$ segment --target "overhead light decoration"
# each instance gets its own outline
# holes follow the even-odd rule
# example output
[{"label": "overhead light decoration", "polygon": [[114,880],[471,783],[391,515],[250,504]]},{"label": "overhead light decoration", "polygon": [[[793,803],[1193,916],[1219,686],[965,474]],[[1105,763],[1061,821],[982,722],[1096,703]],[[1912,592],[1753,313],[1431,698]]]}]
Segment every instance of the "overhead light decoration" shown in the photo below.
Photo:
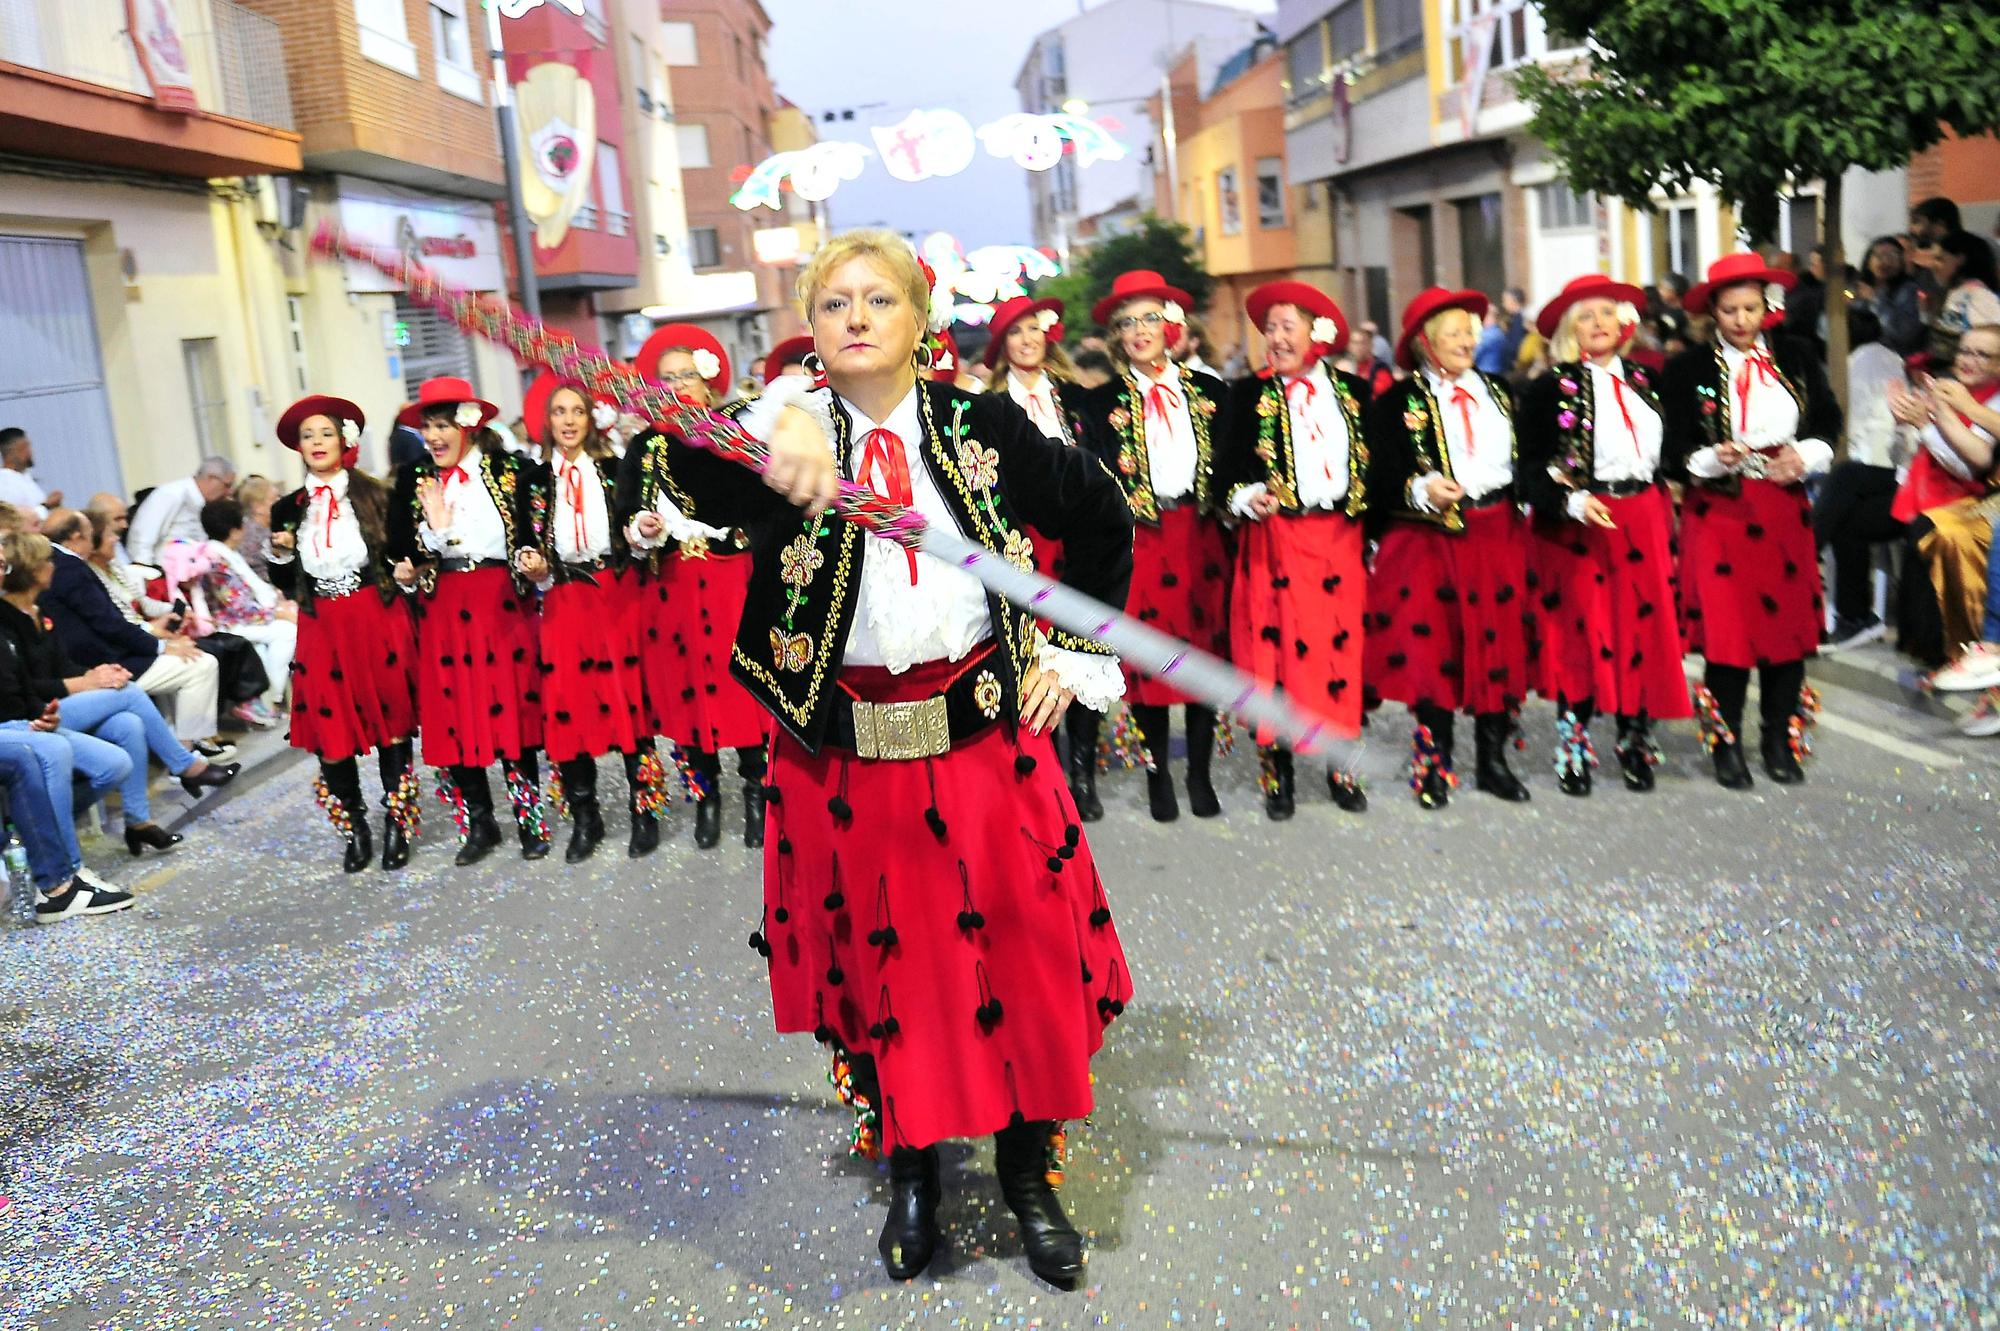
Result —
[{"label": "overhead light decoration", "polygon": [[1025,246],[986,246],[966,252],[953,234],[939,231],[925,237],[918,249],[937,274],[938,291],[950,293],[952,318],[957,322],[975,326],[987,324],[997,303],[1026,294],[1027,283],[1059,275],[1063,268],[1052,252]]},{"label": "overhead light decoration", "polygon": [[730,198],[735,207],[746,212],[762,206],[781,212],[785,190],[814,203],[829,198],[841,183],[859,178],[869,156],[879,156],[885,169],[896,179],[910,184],[955,175],[970,167],[981,145],[993,157],[1011,160],[1026,170],[1049,170],[1068,154],[1082,167],[1125,158],[1128,150],[1113,136],[1117,123],[1107,118],[1092,120],[1067,111],[1039,116],[1014,112],[975,129],[960,113],[947,110],[917,110],[892,125],[869,128],[875,148],[851,141],[828,140],[807,149],[778,153],[750,168],[738,168],[743,182]]},{"label": "overhead light decoration", "polygon": [[584,17],[586,12],[586,0],[499,0],[499,11],[503,18],[516,19],[524,16],[546,2],[555,4],[577,17]]}]

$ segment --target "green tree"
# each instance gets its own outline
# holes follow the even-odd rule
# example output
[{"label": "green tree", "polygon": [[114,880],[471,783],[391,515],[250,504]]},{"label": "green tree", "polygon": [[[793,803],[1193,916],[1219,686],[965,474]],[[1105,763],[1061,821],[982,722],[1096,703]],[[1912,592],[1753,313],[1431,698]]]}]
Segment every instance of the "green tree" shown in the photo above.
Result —
[{"label": "green tree", "polygon": [[1036,298],[1056,298],[1065,301],[1067,326],[1080,330],[1090,326],[1090,308],[1110,292],[1115,277],[1128,270],[1149,269],[1160,272],[1168,283],[1188,292],[1193,299],[1189,314],[1205,309],[1213,292],[1214,280],[1202,267],[1189,228],[1148,213],[1141,218],[1138,230],[1106,238],[1078,256],[1073,252],[1072,271],[1035,283],[1032,290]]},{"label": "green tree", "polygon": [[2000,80],[1993,63],[2000,46],[2000,7],[1987,0],[1927,0],[1920,4],[1884,4],[1877,0],[1539,0],[1549,28],[1589,43],[1590,58],[1565,67],[1527,67],[1514,75],[1516,89],[1535,112],[1530,130],[1553,150],[1572,185],[1646,208],[1656,186],[1676,190],[1704,180],[1736,204],[1745,230],[1760,241],[1773,237],[1781,192],[1816,179],[1822,184],[1830,369],[1844,400],[1847,339],[1842,239],[1842,175],[1850,166],[1882,171],[1900,166],[1950,132],[1973,137],[2000,126]]}]

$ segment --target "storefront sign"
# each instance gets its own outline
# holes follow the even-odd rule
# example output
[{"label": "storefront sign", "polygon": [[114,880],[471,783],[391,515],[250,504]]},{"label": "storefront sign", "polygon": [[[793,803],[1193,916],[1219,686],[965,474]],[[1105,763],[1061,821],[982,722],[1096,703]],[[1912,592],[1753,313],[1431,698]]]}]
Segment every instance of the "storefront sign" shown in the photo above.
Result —
[{"label": "storefront sign", "polygon": [[165,0],[125,0],[127,24],[139,65],[151,88],[153,105],[162,110],[192,112],[199,109],[187,53],[172,6]]},{"label": "storefront sign", "polygon": [[[506,289],[498,227],[490,204],[435,196],[389,197],[343,180],[338,202],[340,222],[348,232],[374,246],[398,251],[424,264],[448,284],[481,292]],[[401,288],[370,265],[346,264],[348,288],[351,292],[394,292]]]}]

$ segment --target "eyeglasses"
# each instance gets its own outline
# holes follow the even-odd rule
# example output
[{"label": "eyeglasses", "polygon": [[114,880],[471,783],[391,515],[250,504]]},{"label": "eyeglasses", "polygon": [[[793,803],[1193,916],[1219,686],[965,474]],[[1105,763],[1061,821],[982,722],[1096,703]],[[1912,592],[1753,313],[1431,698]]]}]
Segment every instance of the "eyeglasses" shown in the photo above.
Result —
[{"label": "eyeglasses", "polygon": [[2000,353],[1987,352],[1960,346],[1955,353],[1955,357],[1976,364],[1991,364],[2000,363]]},{"label": "eyeglasses", "polygon": [[1121,317],[1113,322],[1113,331],[1122,334],[1142,326],[1148,329],[1157,329],[1165,323],[1164,316],[1161,312],[1151,312],[1142,315]]},{"label": "eyeglasses", "polygon": [[675,388],[697,385],[705,382],[699,372],[694,370],[684,370],[675,372],[664,373],[661,377],[666,384]]}]

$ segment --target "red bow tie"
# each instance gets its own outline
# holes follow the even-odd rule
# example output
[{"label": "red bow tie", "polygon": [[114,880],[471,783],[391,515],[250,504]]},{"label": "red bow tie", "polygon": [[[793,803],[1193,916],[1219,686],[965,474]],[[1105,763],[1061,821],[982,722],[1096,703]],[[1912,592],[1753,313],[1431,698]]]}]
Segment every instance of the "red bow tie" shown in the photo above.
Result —
[{"label": "red bow tie", "polygon": [[564,495],[569,507],[572,519],[573,546],[580,553],[589,553],[588,531],[585,514],[583,473],[580,465],[574,462],[567,462],[562,466],[561,477],[564,488]]},{"label": "red bow tie", "polygon": [[331,484],[314,487],[312,491],[312,502],[327,501],[322,535],[319,544],[322,552],[330,550],[333,528],[340,511],[339,498]]},{"label": "red bow tie", "polygon": [[[869,431],[863,438],[864,451],[857,478],[895,503],[907,508],[913,505],[912,482],[903,442],[897,434],[885,429],[877,428]],[[905,547],[911,586],[916,586],[918,578],[916,552]]]},{"label": "red bow tie", "polygon": [[1735,424],[1739,436],[1745,428],[1748,404],[1754,384],[1753,374],[1774,386],[1782,385],[1782,377],[1766,351],[1759,349],[1748,354],[1737,374],[1734,387],[1738,406]]},{"label": "red bow tie", "polygon": [[1472,407],[1476,400],[1473,394],[1461,385],[1453,385],[1452,401],[1460,415],[1469,457],[1476,457],[1476,434],[1473,427],[1472,414]]}]

